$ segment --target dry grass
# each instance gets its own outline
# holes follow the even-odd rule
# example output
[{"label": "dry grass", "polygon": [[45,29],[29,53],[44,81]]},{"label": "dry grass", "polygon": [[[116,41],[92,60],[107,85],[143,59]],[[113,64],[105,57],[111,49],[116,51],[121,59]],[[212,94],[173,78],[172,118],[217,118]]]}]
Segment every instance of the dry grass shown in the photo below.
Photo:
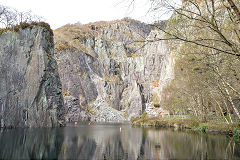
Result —
[{"label": "dry grass", "polygon": [[138,53],[134,52],[135,53],[131,53],[130,56],[131,57],[135,57],[133,58],[140,57]]},{"label": "dry grass", "polygon": [[57,53],[63,50],[68,50],[66,49],[72,50],[73,48],[71,46],[66,43],[64,44],[55,44],[55,53]]},{"label": "dry grass", "polygon": [[104,81],[114,83],[122,84],[123,82],[121,78],[120,79],[119,75],[112,75],[108,76],[104,75],[103,77]]},{"label": "dry grass", "polygon": [[13,31],[18,32],[20,29],[31,28],[31,29],[35,26],[39,26],[44,27],[48,30],[49,30],[51,35],[53,35],[53,33],[52,29],[51,29],[49,24],[44,22],[34,22],[30,23],[21,23],[18,25],[14,26],[10,28],[0,29],[0,34],[4,33],[8,31]]},{"label": "dry grass", "polygon": [[180,127],[184,127],[182,128],[188,127],[186,128],[196,127],[200,124],[199,123],[197,120],[193,119],[189,119],[173,118],[165,118],[151,117],[153,118],[144,119],[146,120],[142,119],[134,119],[133,118],[132,123],[139,124],[148,124],[156,126],[169,127],[176,125]]},{"label": "dry grass", "polygon": [[63,92],[63,97],[70,96],[70,92],[71,91],[67,90]]},{"label": "dry grass", "polygon": [[94,108],[91,108],[80,105],[80,109],[81,107],[86,113],[87,114],[95,115],[96,114],[93,109]]},{"label": "dry grass", "polygon": [[[97,35],[100,29],[119,22],[124,21],[122,20],[116,20],[114,21],[102,21],[90,23],[83,25],[78,25],[80,24],[75,25],[71,25],[69,24],[57,29],[53,31],[54,33],[54,35],[55,43],[59,43],[73,41],[71,40],[77,39],[80,41],[86,39],[90,37],[93,37]],[[92,29],[92,25],[96,27],[96,29]]]},{"label": "dry grass", "polygon": [[[110,21],[102,21],[90,23],[83,25],[77,24],[73,25],[69,24],[57,29],[53,31],[54,35],[55,47],[55,51],[56,53],[60,51],[66,49],[62,45],[62,44],[67,45],[78,50],[88,54],[94,57],[96,56],[94,52],[89,49],[85,48],[84,41],[90,38],[96,37],[101,31],[102,28],[107,27],[114,24],[122,22],[135,23],[137,24],[141,22],[127,18],[123,18],[125,19]],[[69,47],[65,47],[68,49],[69,49]]]}]

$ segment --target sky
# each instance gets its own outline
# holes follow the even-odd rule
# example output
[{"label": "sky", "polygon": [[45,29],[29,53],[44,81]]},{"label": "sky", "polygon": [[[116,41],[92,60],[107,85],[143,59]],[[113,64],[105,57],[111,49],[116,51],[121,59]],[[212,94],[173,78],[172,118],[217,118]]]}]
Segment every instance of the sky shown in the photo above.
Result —
[{"label": "sky", "polygon": [[[108,21],[112,20],[121,19],[125,17],[130,17],[134,19],[142,21],[147,23],[151,23],[155,21],[156,17],[155,13],[148,12],[151,6],[149,0],[137,0],[137,3],[136,3],[130,7],[129,6],[131,0],[0,0],[0,4],[5,6],[12,7],[20,11],[31,11],[38,16],[42,16],[47,23],[49,23],[52,29],[55,29],[69,23],[73,24],[79,22],[84,24],[91,22],[100,21]],[[160,20],[161,19],[166,19],[170,17],[170,14],[161,16]]]}]

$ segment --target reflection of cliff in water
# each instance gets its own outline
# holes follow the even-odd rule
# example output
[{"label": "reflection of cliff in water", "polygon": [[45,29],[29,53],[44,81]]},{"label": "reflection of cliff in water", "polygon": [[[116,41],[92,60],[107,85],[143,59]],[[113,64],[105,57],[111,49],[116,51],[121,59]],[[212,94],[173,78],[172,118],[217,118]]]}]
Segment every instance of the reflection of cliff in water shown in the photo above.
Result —
[{"label": "reflection of cliff in water", "polygon": [[63,134],[56,129],[11,129],[13,130],[1,131],[0,136],[0,159],[52,159],[56,157],[60,153],[63,140]]},{"label": "reflection of cliff in water", "polygon": [[[70,129],[65,129],[64,134],[65,132],[65,138],[63,144],[64,152],[61,153],[59,157],[70,158],[75,153],[74,148],[78,150],[77,152],[82,154],[75,155],[75,158],[80,159],[87,159],[85,158],[92,159],[136,159],[138,155],[140,146],[140,140],[138,140],[142,138],[141,129],[129,129],[129,126],[121,126],[121,133],[120,130],[120,126],[117,127],[113,126],[104,125],[96,127],[79,127]],[[83,147],[86,142],[90,144],[85,148]],[[86,148],[88,147],[88,151],[81,152]]]},{"label": "reflection of cliff in water", "polygon": [[235,159],[240,158],[240,146],[231,139],[225,136],[207,135],[167,130],[163,130],[140,128],[132,128],[126,125],[94,125],[90,126],[86,125],[82,125],[76,127],[72,126],[54,129],[14,129],[0,132],[0,158],[13,159],[26,159],[35,158],[39,159],[44,158],[53,159],[57,158],[62,159],[170,159]]}]

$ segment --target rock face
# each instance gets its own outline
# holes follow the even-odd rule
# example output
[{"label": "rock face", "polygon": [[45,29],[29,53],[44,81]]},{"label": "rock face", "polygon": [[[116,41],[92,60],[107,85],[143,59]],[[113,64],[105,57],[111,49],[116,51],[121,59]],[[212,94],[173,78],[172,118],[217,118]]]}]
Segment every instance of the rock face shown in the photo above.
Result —
[{"label": "rock face", "polygon": [[[138,117],[145,111],[154,116],[160,111],[165,112],[160,108],[155,108],[153,103],[158,103],[161,99],[162,90],[173,77],[174,58],[174,54],[170,52],[167,42],[160,41],[149,43],[144,40],[154,40],[158,38],[163,38],[164,34],[154,29],[148,25],[134,20],[127,19],[118,21],[94,23],[90,25],[71,25],[65,26],[54,31],[54,36],[56,48],[55,48],[60,78],[63,86],[63,91],[64,101],[66,108],[66,121],[82,121],[86,120],[105,121],[117,121],[130,120],[131,118]],[[157,84],[154,87],[154,82]]]},{"label": "rock face", "polygon": [[[156,116],[159,112],[168,113],[160,108],[155,108],[154,104],[159,103],[163,89],[173,77],[174,59],[174,54],[170,52],[167,42],[154,40],[164,37],[164,34],[154,29],[148,25],[134,20],[125,19],[120,21],[95,23],[88,25],[79,25],[65,26],[54,31],[55,45],[55,54],[54,56],[53,37],[51,33],[47,28],[37,25],[23,29],[21,29],[17,32],[9,31],[0,35],[0,115],[1,127],[21,127],[58,126],[66,122],[79,121],[122,122],[139,116],[146,111],[149,115]],[[149,44],[148,41],[156,41]]]},{"label": "rock face", "polygon": [[18,32],[10,31],[0,34],[0,109],[0,115],[1,127],[36,127],[45,126],[43,127],[57,126],[64,123],[64,113],[63,100],[61,92],[61,85],[58,73],[57,64],[54,58],[54,48],[53,37],[50,31],[45,27],[35,25],[35,26],[19,30]]}]

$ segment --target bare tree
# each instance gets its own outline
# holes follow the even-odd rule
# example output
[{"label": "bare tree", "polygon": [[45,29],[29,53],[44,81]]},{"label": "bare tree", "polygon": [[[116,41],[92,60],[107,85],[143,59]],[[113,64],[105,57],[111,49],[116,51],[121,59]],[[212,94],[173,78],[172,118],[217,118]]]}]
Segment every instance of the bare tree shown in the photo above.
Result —
[{"label": "bare tree", "polygon": [[9,8],[4,6],[0,6],[0,18],[1,28],[7,28],[12,26],[16,20],[16,14],[15,14],[14,10],[13,10]]},{"label": "bare tree", "polygon": [[35,15],[30,11],[24,12],[20,12],[15,9],[8,7],[0,5],[0,28],[10,28],[16,25],[18,25],[24,23],[39,22],[43,20],[43,18],[39,16]]},{"label": "bare tree", "polygon": [[[240,72],[239,68],[240,62],[240,20],[239,3],[237,3],[233,0],[202,0],[198,1],[194,0],[183,0],[181,5],[173,0],[149,0],[152,6],[151,10],[155,12],[166,10],[173,13],[172,17],[167,22],[167,28],[162,27],[156,23],[152,25],[155,29],[165,33],[165,37],[152,39],[153,40],[145,40],[147,44],[156,41],[167,40],[171,48],[173,48],[178,53],[176,63],[176,73],[174,81],[169,86],[166,90],[168,95],[163,102],[167,108],[171,108],[187,110],[187,109],[192,108],[194,114],[199,117],[201,115],[203,119],[209,113],[222,117],[228,123],[233,121],[230,114],[230,120],[227,118],[225,113],[229,111],[229,107],[226,102],[230,102],[238,119],[240,119],[240,111],[236,104],[233,103],[235,99],[240,97],[240,86],[239,82],[240,76]],[[133,5],[139,1],[137,0],[129,0],[130,4]]]},{"label": "bare tree", "polygon": [[[239,17],[240,13],[238,8],[232,0],[204,0],[200,1],[190,0],[184,0],[182,5],[173,0],[149,0],[152,6],[151,11],[160,11],[164,10],[168,12],[174,12],[174,18],[178,20],[172,25],[177,25],[182,27],[171,26],[171,23],[168,23],[168,27],[165,29],[154,24],[153,26],[164,32],[168,35],[168,38],[160,39],[155,39],[155,41],[162,40],[178,40],[184,42],[190,43],[215,50],[219,53],[223,53],[238,56],[240,56],[240,42]],[[189,38],[189,35],[184,34],[184,29],[188,29],[189,28],[196,31],[192,33],[197,36]],[[198,37],[199,33],[204,30],[209,32],[206,34]],[[136,0],[131,0],[129,5],[133,5],[139,1]],[[223,24],[231,23],[231,29],[227,28],[229,27]],[[215,42],[221,43],[219,46],[211,45]],[[233,37],[236,37],[236,39],[232,40]],[[229,34],[233,36],[232,37],[228,36]]]},{"label": "bare tree", "polygon": [[230,6],[235,13],[237,17],[238,21],[240,21],[240,11],[239,10],[233,1],[234,0],[227,0],[230,5]]}]

